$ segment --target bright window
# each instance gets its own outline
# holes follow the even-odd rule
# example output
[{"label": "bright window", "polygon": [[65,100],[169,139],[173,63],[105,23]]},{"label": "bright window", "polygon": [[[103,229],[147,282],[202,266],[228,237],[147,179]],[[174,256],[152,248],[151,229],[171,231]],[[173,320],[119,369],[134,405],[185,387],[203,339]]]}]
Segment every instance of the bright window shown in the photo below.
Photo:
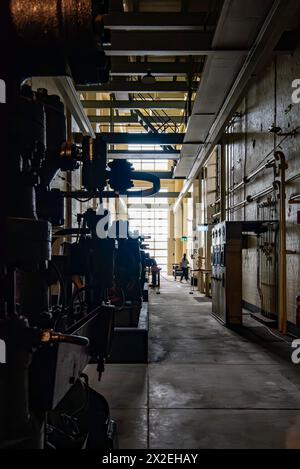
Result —
[{"label": "bright window", "polygon": [[[155,258],[160,268],[165,272],[167,271],[168,257],[168,240],[169,230],[168,221],[169,211],[167,203],[169,202],[167,198],[150,197],[152,198],[139,198],[129,199],[128,208],[128,214],[129,226],[131,231],[138,230],[140,235],[151,236],[151,239],[144,241],[150,246],[145,250],[150,253],[150,256]],[[161,192],[167,192],[167,189],[161,189]]]},{"label": "bright window", "polygon": [[[141,160],[133,159],[128,161],[133,164],[134,169],[138,170],[138,171],[142,170],[149,171],[168,171],[169,167],[169,163],[168,160],[154,159],[153,160],[149,159],[145,159]],[[159,151],[163,151],[161,146],[157,145],[128,145],[128,150],[134,152],[138,153],[139,151],[143,152],[144,151],[153,151],[157,152]]]}]

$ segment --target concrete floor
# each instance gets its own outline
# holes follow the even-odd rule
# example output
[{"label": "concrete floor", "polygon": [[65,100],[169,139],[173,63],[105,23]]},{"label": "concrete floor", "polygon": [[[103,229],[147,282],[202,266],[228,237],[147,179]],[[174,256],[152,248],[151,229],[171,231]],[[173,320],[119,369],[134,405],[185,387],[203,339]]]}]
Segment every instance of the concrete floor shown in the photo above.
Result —
[{"label": "concrete floor", "polygon": [[118,423],[120,448],[128,449],[151,448],[196,448],[300,448],[300,369],[290,363],[291,347],[272,335],[247,315],[244,322],[247,327],[235,332],[225,328],[211,316],[211,303],[195,301],[198,293],[192,296],[187,285],[164,280],[162,284],[161,295],[150,294],[150,306],[149,365],[108,365],[102,381],[98,384],[94,367],[89,367],[91,385],[105,396],[109,402],[112,416]]}]

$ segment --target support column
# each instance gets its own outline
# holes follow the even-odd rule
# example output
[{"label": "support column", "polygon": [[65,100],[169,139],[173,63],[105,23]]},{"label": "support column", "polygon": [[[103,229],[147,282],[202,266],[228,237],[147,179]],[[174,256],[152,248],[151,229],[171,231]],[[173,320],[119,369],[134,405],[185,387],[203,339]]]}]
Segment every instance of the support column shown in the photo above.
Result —
[{"label": "support column", "polygon": [[174,215],[172,211],[169,211],[169,226],[168,247],[168,275],[172,275],[172,266],[175,262],[175,246],[174,225]]}]

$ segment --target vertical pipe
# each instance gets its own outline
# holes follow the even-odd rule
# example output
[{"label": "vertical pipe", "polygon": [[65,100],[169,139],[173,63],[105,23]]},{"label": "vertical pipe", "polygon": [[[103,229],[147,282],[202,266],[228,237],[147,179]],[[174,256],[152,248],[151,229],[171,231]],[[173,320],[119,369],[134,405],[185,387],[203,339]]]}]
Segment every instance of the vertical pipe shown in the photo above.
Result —
[{"label": "vertical pipe", "polygon": [[226,147],[224,139],[222,139],[220,147],[220,205],[221,217],[221,221],[225,221],[226,219]]},{"label": "vertical pipe", "polygon": [[[225,162],[226,170],[226,211],[229,222],[230,220],[231,214],[229,208],[230,210],[230,192],[229,194],[230,188],[230,182],[229,178],[230,174],[229,155],[229,148],[228,144],[226,144],[225,149],[225,158],[226,164]],[[227,139],[226,142],[227,143],[228,143]]]},{"label": "vertical pipe", "polygon": [[276,182],[280,187],[280,191],[279,195],[280,199],[280,207],[279,240],[279,331],[286,335],[287,329],[287,289],[286,244],[286,182],[285,178],[287,166],[285,155],[281,151],[275,152],[275,159],[280,162],[279,166],[281,182]]},{"label": "vertical pipe", "polygon": [[[245,139],[244,144],[245,148],[244,163],[244,180],[246,180],[247,172],[248,149],[248,96],[246,95],[244,102],[245,122]],[[246,200],[247,196],[247,185],[243,183],[243,189],[244,195],[243,199]],[[244,210],[244,216],[243,218],[246,222],[247,218],[247,208],[245,203],[244,207],[243,212]]]}]

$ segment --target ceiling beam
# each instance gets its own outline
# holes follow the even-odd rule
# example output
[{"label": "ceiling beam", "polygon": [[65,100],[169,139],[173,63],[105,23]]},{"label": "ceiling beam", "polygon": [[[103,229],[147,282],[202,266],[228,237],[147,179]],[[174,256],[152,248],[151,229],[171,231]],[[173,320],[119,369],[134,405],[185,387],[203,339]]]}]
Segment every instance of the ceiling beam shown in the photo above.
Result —
[{"label": "ceiling beam", "polygon": [[[150,170],[151,174],[156,176],[161,180],[168,180],[173,179],[173,172],[171,171],[154,171]],[[143,170],[141,172],[149,173],[149,171]]]},{"label": "ceiling beam", "polygon": [[[90,192],[83,190],[77,191],[66,191],[62,193],[65,198],[80,198],[85,199],[91,196]],[[151,196],[151,198],[162,198],[160,199],[171,198],[176,199],[180,193],[178,192],[159,192]],[[105,191],[101,193],[104,198],[116,198],[116,193],[113,191]],[[127,197],[133,200],[135,196],[134,194],[135,190],[131,192],[128,192],[126,196],[124,195],[121,197]],[[150,198],[146,196],[141,198],[146,202],[144,202],[147,206],[147,200]],[[97,194],[93,194],[94,198],[98,200],[100,193],[95,193]],[[191,194],[187,194],[186,198],[191,198]],[[134,204],[134,208],[138,206],[138,204]],[[129,200],[128,204],[131,205]],[[134,180],[134,175],[132,179]],[[148,202],[149,206],[151,204]]]},{"label": "ceiling beam", "polygon": [[[110,76],[142,76],[146,75],[148,68],[153,76],[185,76],[192,71],[190,63],[180,62],[128,62],[128,59],[124,58],[116,57],[112,57],[111,61],[111,65]],[[203,65],[199,63],[198,66],[200,73],[203,69]]]},{"label": "ceiling beam", "polygon": [[88,118],[85,112],[81,101],[80,101],[78,93],[77,94],[72,78],[65,76],[60,77],[54,77],[52,80],[58,91],[61,95],[68,109],[71,113],[81,132],[86,136],[95,137],[94,131]]},{"label": "ceiling beam", "polygon": [[212,27],[216,21],[216,17],[207,19],[207,12],[193,13],[155,12],[157,13],[147,12],[142,13],[130,12],[128,13],[114,13],[104,16],[104,23],[105,27],[111,30],[126,31],[160,31],[163,29],[166,31],[191,31],[204,30],[205,27]]},{"label": "ceiling beam", "polygon": [[[113,80],[110,82],[105,84],[99,85],[78,85],[77,88],[78,91],[86,91],[108,93],[117,93],[121,92],[132,93],[158,93],[156,92],[169,93],[169,92],[176,93],[180,92],[187,93],[189,90],[189,85],[185,82],[158,82],[148,85],[138,81],[125,81]],[[196,81],[192,83],[192,89],[196,91],[200,83]]]},{"label": "ceiling beam", "polygon": [[186,101],[180,100],[131,100],[133,101],[125,100],[113,100],[109,101],[95,100],[81,100],[82,104],[84,108],[107,109],[124,109],[128,110],[133,109],[154,109],[158,110],[175,109],[184,109],[186,105]]},{"label": "ceiling beam", "polygon": [[[228,123],[232,117],[242,99],[257,75],[269,62],[274,50],[284,31],[295,18],[299,17],[300,6],[298,0],[278,0],[273,3],[271,1],[264,22],[254,40],[246,60],[242,63],[238,74],[235,74],[234,79],[230,88],[222,98],[222,104],[219,109],[214,120],[208,128],[208,132],[206,145],[199,144],[195,156],[191,155],[193,163],[191,168],[188,172],[187,178],[173,209],[177,210],[182,200],[188,192],[194,180],[199,174],[202,167],[206,163],[215,147],[219,143]],[[232,22],[228,21],[227,32],[232,42]],[[248,6],[250,12],[254,7],[253,0],[248,0]],[[226,36],[220,27],[220,36],[217,40],[223,40]],[[267,3],[258,2],[262,8],[267,8]],[[253,33],[253,25],[252,21],[248,28]],[[227,10],[224,15],[227,20],[230,19]],[[245,21],[241,21],[243,28],[241,31],[245,31]],[[259,16],[256,20],[258,24],[261,23]],[[232,6],[232,2],[228,0],[226,3]],[[239,0],[234,2],[239,5]],[[201,94],[201,88],[197,92]],[[239,27],[236,32],[240,32]]]},{"label": "ceiling beam", "polygon": [[[96,116],[92,115],[88,117],[91,123],[108,124],[113,123],[114,125],[119,124],[124,124],[122,125],[131,124],[137,124],[141,121],[137,115],[120,116]],[[183,124],[183,116],[173,116],[163,116],[159,117],[155,116],[146,116],[151,123],[152,124],[161,124],[166,123],[164,124],[170,123],[170,125],[175,123],[176,124]]]},{"label": "ceiling beam", "polygon": [[178,160],[180,156],[180,151],[166,152],[162,151],[146,151],[114,150],[110,150],[107,154],[107,158],[118,159],[136,159],[141,160],[139,159],[146,160]]},{"label": "ceiling beam", "polygon": [[[122,132],[116,133],[99,133],[95,135],[102,138],[106,143],[111,144],[122,144],[126,145],[130,144],[135,145],[163,145],[182,144],[184,137],[184,133],[120,133]],[[80,142],[82,138],[81,134],[75,133],[76,142]]]},{"label": "ceiling beam", "polygon": [[[145,32],[135,31],[111,31],[111,45],[105,47],[105,52],[107,56],[145,56],[149,55],[154,56],[187,56],[196,55],[203,56],[217,53],[212,48],[213,32],[197,32],[167,31],[153,32],[149,31]],[[218,51],[218,54],[236,54],[247,55],[247,51],[228,50]]]}]

